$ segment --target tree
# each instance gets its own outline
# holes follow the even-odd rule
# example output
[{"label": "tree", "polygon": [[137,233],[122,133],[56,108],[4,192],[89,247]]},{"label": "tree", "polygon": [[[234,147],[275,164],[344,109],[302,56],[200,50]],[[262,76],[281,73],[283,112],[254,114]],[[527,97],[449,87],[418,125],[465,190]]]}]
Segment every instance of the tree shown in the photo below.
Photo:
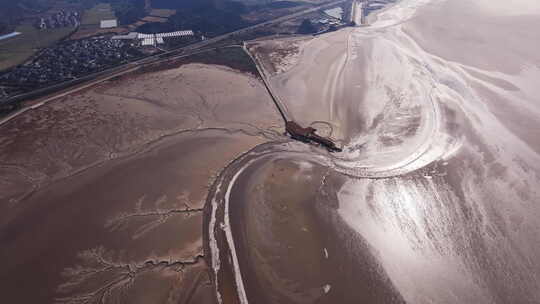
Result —
[{"label": "tree", "polygon": [[309,34],[314,33],[318,30],[317,29],[312,23],[309,19],[304,19],[299,27],[298,32],[300,34]]}]

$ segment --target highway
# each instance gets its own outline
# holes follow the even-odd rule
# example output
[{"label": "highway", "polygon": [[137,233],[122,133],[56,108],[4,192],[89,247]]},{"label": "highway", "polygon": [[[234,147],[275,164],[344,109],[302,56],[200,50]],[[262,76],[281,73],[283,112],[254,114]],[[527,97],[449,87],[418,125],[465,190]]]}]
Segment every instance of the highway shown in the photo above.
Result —
[{"label": "highway", "polygon": [[[95,75],[97,78],[70,89],[62,90],[46,97],[42,100],[38,100],[32,104],[25,105],[20,109],[0,119],[0,126],[8,122],[19,115],[31,110],[38,108],[55,99],[68,95],[110,79],[136,70],[143,65],[151,63],[156,63],[162,60],[169,60],[173,58],[179,58],[195,54],[199,50],[214,43],[263,27],[279,23],[307,14],[315,12],[318,10],[337,5],[351,0],[339,0],[330,2],[307,9],[248,27],[199,42],[162,53],[150,56],[119,66],[114,67],[104,71],[91,75],[85,76],[91,78]],[[7,102],[20,98],[33,92],[30,92],[12,97]],[[108,74],[109,70],[112,73]]]},{"label": "highway", "polygon": [[337,5],[338,4],[350,1],[351,0],[339,0],[317,6],[288,15],[284,16],[258,24],[245,28],[226,34],[203,41],[199,43],[188,46],[185,48],[186,50],[190,49],[203,47],[210,44],[232,37],[236,35],[245,33],[258,28],[267,26],[279,23],[307,14],[318,11],[318,10]]}]

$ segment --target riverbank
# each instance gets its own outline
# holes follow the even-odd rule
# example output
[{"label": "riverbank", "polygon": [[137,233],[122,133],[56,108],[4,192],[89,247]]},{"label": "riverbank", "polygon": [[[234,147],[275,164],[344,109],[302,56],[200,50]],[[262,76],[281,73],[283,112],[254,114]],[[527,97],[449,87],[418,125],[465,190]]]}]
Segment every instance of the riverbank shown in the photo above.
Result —
[{"label": "riverbank", "polygon": [[[26,302],[52,303],[84,297],[99,298],[104,294],[117,295],[132,303],[143,297],[159,300],[173,293],[180,302],[198,299],[203,303],[214,304],[214,293],[203,256],[202,229],[202,210],[209,186],[222,168],[244,151],[271,139],[280,137],[282,122],[262,83],[254,76],[225,67],[191,63],[180,67],[122,77],[65,96],[15,118],[0,127],[2,150],[0,187],[1,191],[0,242],[4,245],[0,257],[12,260],[13,266],[3,268],[0,275],[5,283],[0,289],[6,298]],[[20,294],[20,283],[39,292]],[[87,274],[84,269],[101,269],[92,274]],[[104,264],[116,265],[106,270],[101,268]],[[128,264],[132,267],[129,273],[124,271]],[[230,92],[231,85],[239,90]]]},{"label": "riverbank", "polygon": [[[218,291],[235,292],[239,303],[356,303],[355,297],[362,288],[389,288],[382,298],[368,302],[453,303],[536,303],[540,297],[537,286],[539,251],[540,208],[534,203],[540,199],[540,172],[537,133],[540,111],[535,100],[538,89],[533,84],[538,75],[537,33],[529,30],[539,21],[536,3],[526,0],[508,8],[483,2],[451,1],[402,1],[382,12],[372,27],[360,27],[322,35],[303,45],[301,51],[290,52],[287,44],[281,53],[297,62],[285,71],[274,73],[269,82],[287,106],[297,121],[325,123],[344,140],[344,152],[330,155],[315,149],[300,150],[293,144],[265,144],[231,164],[216,183],[210,201],[216,217],[210,229],[218,240],[214,252],[219,252]],[[349,289],[332,280],[336,268],[344,277],[351,268],[358,269],[351,277],[357,284]],[[365,269],[380,276],[361,282]],[[336,247],[341,261],[335,264],[329,261]],[[268,44],[274,53],[280,53],[279,40]]]}]

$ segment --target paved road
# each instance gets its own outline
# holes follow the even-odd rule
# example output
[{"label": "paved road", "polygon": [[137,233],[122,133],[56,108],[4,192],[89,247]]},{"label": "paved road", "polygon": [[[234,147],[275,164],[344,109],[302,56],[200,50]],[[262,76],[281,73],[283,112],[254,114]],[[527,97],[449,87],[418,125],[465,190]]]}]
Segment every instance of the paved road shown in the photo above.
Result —
[{"label": "paved road", "polygon": [[255,65],[267,90],[277,107],[277,108],[285,122],[294,120],[291,115],[285,103],[282,102],[278,94],[274,92],[272,87],[269,82],[266,74],[263,67],[260,63],[257,58],[250,53],[245,44],[244,43],[243,49],[246,54],[251,58]]},{"label": "paved road", "polygon": [[351,1],[349,0],[338,0],[325,4],[321,5],[308,9],[304,10],[288,15],[252,26],[245,28],[226,34],[206,40],[194,45],[186,47],[185,49],[197,48],[229,38],[235,35],[241,34],[258,28],[267,26],[271,25],[285,21],[307,14],[329,7],[334,6],[341,3]]},{"label": "paved road", "polygon": [[[255,29],[275,24],[317,11],[318,10],[333,6],[351,0],[338,0],[317,6],[275,19],[258,24],[235,31],[183,47],[155,55],[143,58],[136,61],[125,64],[122,70],[86,83],[71,89],[61,91],[61,93],[49,97],[36,103],[27,106],[5,117],[0,120],[0,126],[21,114],[29,110],[35,109],[57,98],[62,97],[107,80],[112,78],[135,70],[139,67],[145,64],[158,62],[162,60],[169,60],[172,58],[177,58],[192,55],[198,50],[212,44]],[[116,71],[122,68],[122,66],[118,66],[110,69]],[[174,56],[164,57],[164,55],[173,55],[177,54],[180,56]]]},{"label": "paved road", "polygon": [[154,61],[163,57],[163,55],[172,54],[184,51],[191,51],[205,47],[212,44],[235,36],[241,34],[251,31],[255,29],[279,23],[307,14],[312,13],[325,8],[334,6],[352,0],[337,0],[339,1],[334,1],[304,10],[298,12],[261,23],[235,31],[212,38],[183,47],[165,52],[163,53],[147,57],[137,61],[133,62],[129,64],[142,64]]}]

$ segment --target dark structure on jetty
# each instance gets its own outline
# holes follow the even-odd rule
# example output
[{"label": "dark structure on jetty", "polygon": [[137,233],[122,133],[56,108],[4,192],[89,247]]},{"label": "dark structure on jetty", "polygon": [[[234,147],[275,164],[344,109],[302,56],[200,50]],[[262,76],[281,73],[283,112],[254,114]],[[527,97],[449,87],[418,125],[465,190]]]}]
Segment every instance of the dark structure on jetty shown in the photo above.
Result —
[{"label": "dark structure on jetty", "polygon": [[304,142],[308,143],[313,142],[321,145],[327,148],[331,152],[340,152],[343,150],[336,146],[334,142],[327,138],[322,137],[316,134],[316,129],[310,127],[304,128],[299,125],[293,121],[286,121],[286,130],[290,135],[294,139]]}]

